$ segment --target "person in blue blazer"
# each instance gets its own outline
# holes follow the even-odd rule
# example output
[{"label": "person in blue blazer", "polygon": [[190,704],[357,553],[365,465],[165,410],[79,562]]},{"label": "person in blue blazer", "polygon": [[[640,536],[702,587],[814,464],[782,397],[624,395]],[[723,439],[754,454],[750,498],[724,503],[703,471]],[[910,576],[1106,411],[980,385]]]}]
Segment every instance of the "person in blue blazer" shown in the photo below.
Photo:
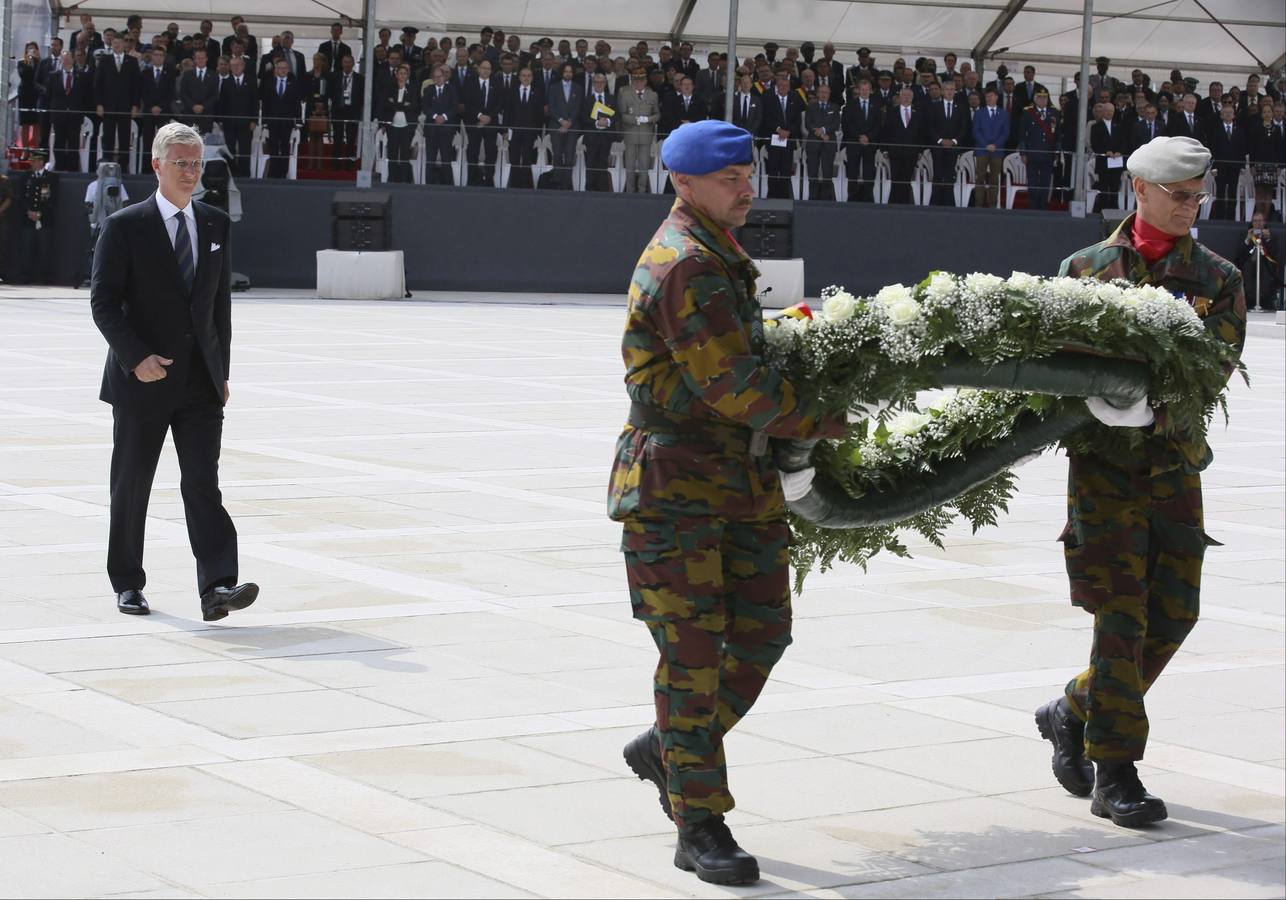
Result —
[{"label": "person in blue blazer", "polygon": [[975,152],[975,175],[977,206],[986,208],[996,206],[1005,153],[1005,147],[1010,131],[1010,116],[998,104],[999,95],[993,86],[988,86],[984,95],[984,105],[974,115],[972,129]]}]

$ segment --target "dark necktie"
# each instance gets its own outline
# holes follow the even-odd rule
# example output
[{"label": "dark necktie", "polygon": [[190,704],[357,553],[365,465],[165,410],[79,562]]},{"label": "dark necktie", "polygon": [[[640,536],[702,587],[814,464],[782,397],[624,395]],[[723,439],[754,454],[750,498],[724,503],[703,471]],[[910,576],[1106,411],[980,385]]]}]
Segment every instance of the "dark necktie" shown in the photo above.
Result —
[{"label": "dark necktie", "polygon": [[174,250],[180,273],[189,292],[191,291],[194,280],[195,268],[192,252],[191,242],[186,225],[185,214],[180,210],[175,214],[176,228]]},{"label": "dark necktie", "polygon": [[488,95],[488,84],[485,80],[482,83],[482,96],[484,110],[487,105]]},{"label": "dark necktie", "polygon": [[749,96],[743,96],[742,107],[742,117],[743,121],[748,120]]},{"label": "dark necktie", "polygon": [[868,101],[864,99],[861,102],[863,115],[863,119],[866,119],[868,116]]},{"label": "dark necktie", "polygon": [[945,104],[945,118],[949,120],[952,115],[952,104],[949,102]]},{"label": "dark necktie", "polygon": [[278,79],[278,96],[284,96],[285,86],[285,79]]},{"label": "dark necktie", "polygon": [[72,77],[69,71],[65,76],[65,94],[70,95],[72,88]]}]

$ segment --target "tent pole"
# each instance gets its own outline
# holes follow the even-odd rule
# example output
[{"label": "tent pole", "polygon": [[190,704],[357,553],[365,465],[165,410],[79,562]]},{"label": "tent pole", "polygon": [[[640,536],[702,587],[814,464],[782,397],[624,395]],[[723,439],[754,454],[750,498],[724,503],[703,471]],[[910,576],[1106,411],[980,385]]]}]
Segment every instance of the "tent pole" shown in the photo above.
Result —
[{"label": "tent pole", "polygon": [[359,179],[364,177],[366,186],[370,186],[375,164],[375,122],[374,111],[372,107],[375,69],[374,50],[377,31],[376,24],[376,0],[363,0],[363,42],[364,46],[362,71],[363,79],[363,120],[360,125],[360,145],[361,167]]},{"label": "tent pole", "polygon": [[727,53],[728,59],[724,66],[725,93],[724,114],[725,121],[732,122],[733,116],[735,86],[735,75],[738,65],[737,48],[737,41],[739,6],[739,0],[729,0],[729,22],[727,44]]},{"label": "tent pole", "polygon": [[1079,101],[1077,106],[1076,143],[1073,171],[1074,200],[1080,203],[1083,216],[1086,197],[1087,160],[1085,142],[1091,100],[1089,82],[1089,73],[1093,16],[1093,0],[1084,0],[1080,70],[1080,84],[1078,90]]}]

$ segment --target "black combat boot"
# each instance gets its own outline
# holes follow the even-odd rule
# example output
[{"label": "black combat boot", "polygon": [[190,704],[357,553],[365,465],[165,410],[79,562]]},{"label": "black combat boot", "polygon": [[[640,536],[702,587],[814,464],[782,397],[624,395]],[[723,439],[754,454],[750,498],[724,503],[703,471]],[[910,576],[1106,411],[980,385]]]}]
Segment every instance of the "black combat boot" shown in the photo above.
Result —
[{"label": "black combat boot", "polygon": [[630,768],[640,780],[651,781],[658,788],[661,807],[667,817],[673,819],[667,785],[667,778],[661,749],[660,736],[655,725],[626,744],[623,753],[624,758]]},{"label": "black combat boot", "polygon": [[1114,824],[1124,827],[1138,827],[1166,819],[1168,815],[1164,802],[1146,791],[1140,780],[1134,762],[1098,762],[1091,809],[1094,815],[1112,820]]},{"label": "black combat boot", "polygon": [[1092,764],[1084,758],[1084,723],[1075,716],[1066,697],[1060,697],[1039,708],[1034,715],[1041,736],[1053,744],[1052,769],[1057,780],[1069,793],[1084,798],[1092,793],[1094,785],[1094,770]]},{"label": "black combat boot", "polygon": [[686,871],[695,871],[700,880],[717,884],[741,885],[755,883],[760,878],[757,860],[738,846],[722,816],[714,817],[680,829],[674,861],[676,867]]}]

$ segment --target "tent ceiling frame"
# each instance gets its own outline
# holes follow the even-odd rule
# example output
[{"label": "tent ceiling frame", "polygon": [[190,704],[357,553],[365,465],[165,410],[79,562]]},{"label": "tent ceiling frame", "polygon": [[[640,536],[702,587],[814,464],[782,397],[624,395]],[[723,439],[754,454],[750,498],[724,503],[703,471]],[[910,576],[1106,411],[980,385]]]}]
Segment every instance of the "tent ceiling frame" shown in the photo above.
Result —
[{"label": "tent ceiling frame", "polygon": [[683,37],[683,33],[686,28],[697,3],[697,0],[682,0],[670,30],[669,36],[672,43],[678,43]]},{"label": "tent ceiling frame", "polygon": [[993,47],[999,37],[1011,23],[1026,4],[1027,0],[1009,0],[1005,7],[1001,10],[990,26],[986,29],[970,53],[971,59],[980,60]]},{"label": "tent ceiling frame", "polygon": [[[906,7],[924,7],[942,9],[982,10],[1001,13],[1007,5],[995,2],[948,2],[944,0],[815,0],[815,2],[837,2],[852,5],[876,5]],[[1208,25],[1213,24],[1209,18],[1192,16],[1171,16],[1157,13],[1135,12],[1109,13],[1111,12],[1095,13],[1100,22],[1112,19],[1128,19],[1144,21],[1156,21]],[[1032,6],[1024,8],[1026,12],[1081,18],[1082,10],[1076,9]],[[1234,19],[1219,19],[1223,24],[1256,27],[1274,27],[1279,25],[1274,21]]]},{"label": "tent ceiling frame", "polygon": [[[248,21],[256,24],[285,25],[315,25],[328,27],[338,19],[351,19],[345,14],[325,16],[262,16],[253,14],[247,15],[243,14]],[[101,7],[95,6],[78,9],[75,4],[67,5],[51,0],[54,15],[58,17],[77,16],[82,12],[89,13],[96,17],[125,19],[130,15],[137,14],[139,9]],[[201,14],[191,13],[164,14],[159,11],[143,12],[145,18],[191,21],[200,21],[208,18],[212,19],[219,14]],[[351,24],[356,25],[360,24],[360,19],[352,16]]]}]

